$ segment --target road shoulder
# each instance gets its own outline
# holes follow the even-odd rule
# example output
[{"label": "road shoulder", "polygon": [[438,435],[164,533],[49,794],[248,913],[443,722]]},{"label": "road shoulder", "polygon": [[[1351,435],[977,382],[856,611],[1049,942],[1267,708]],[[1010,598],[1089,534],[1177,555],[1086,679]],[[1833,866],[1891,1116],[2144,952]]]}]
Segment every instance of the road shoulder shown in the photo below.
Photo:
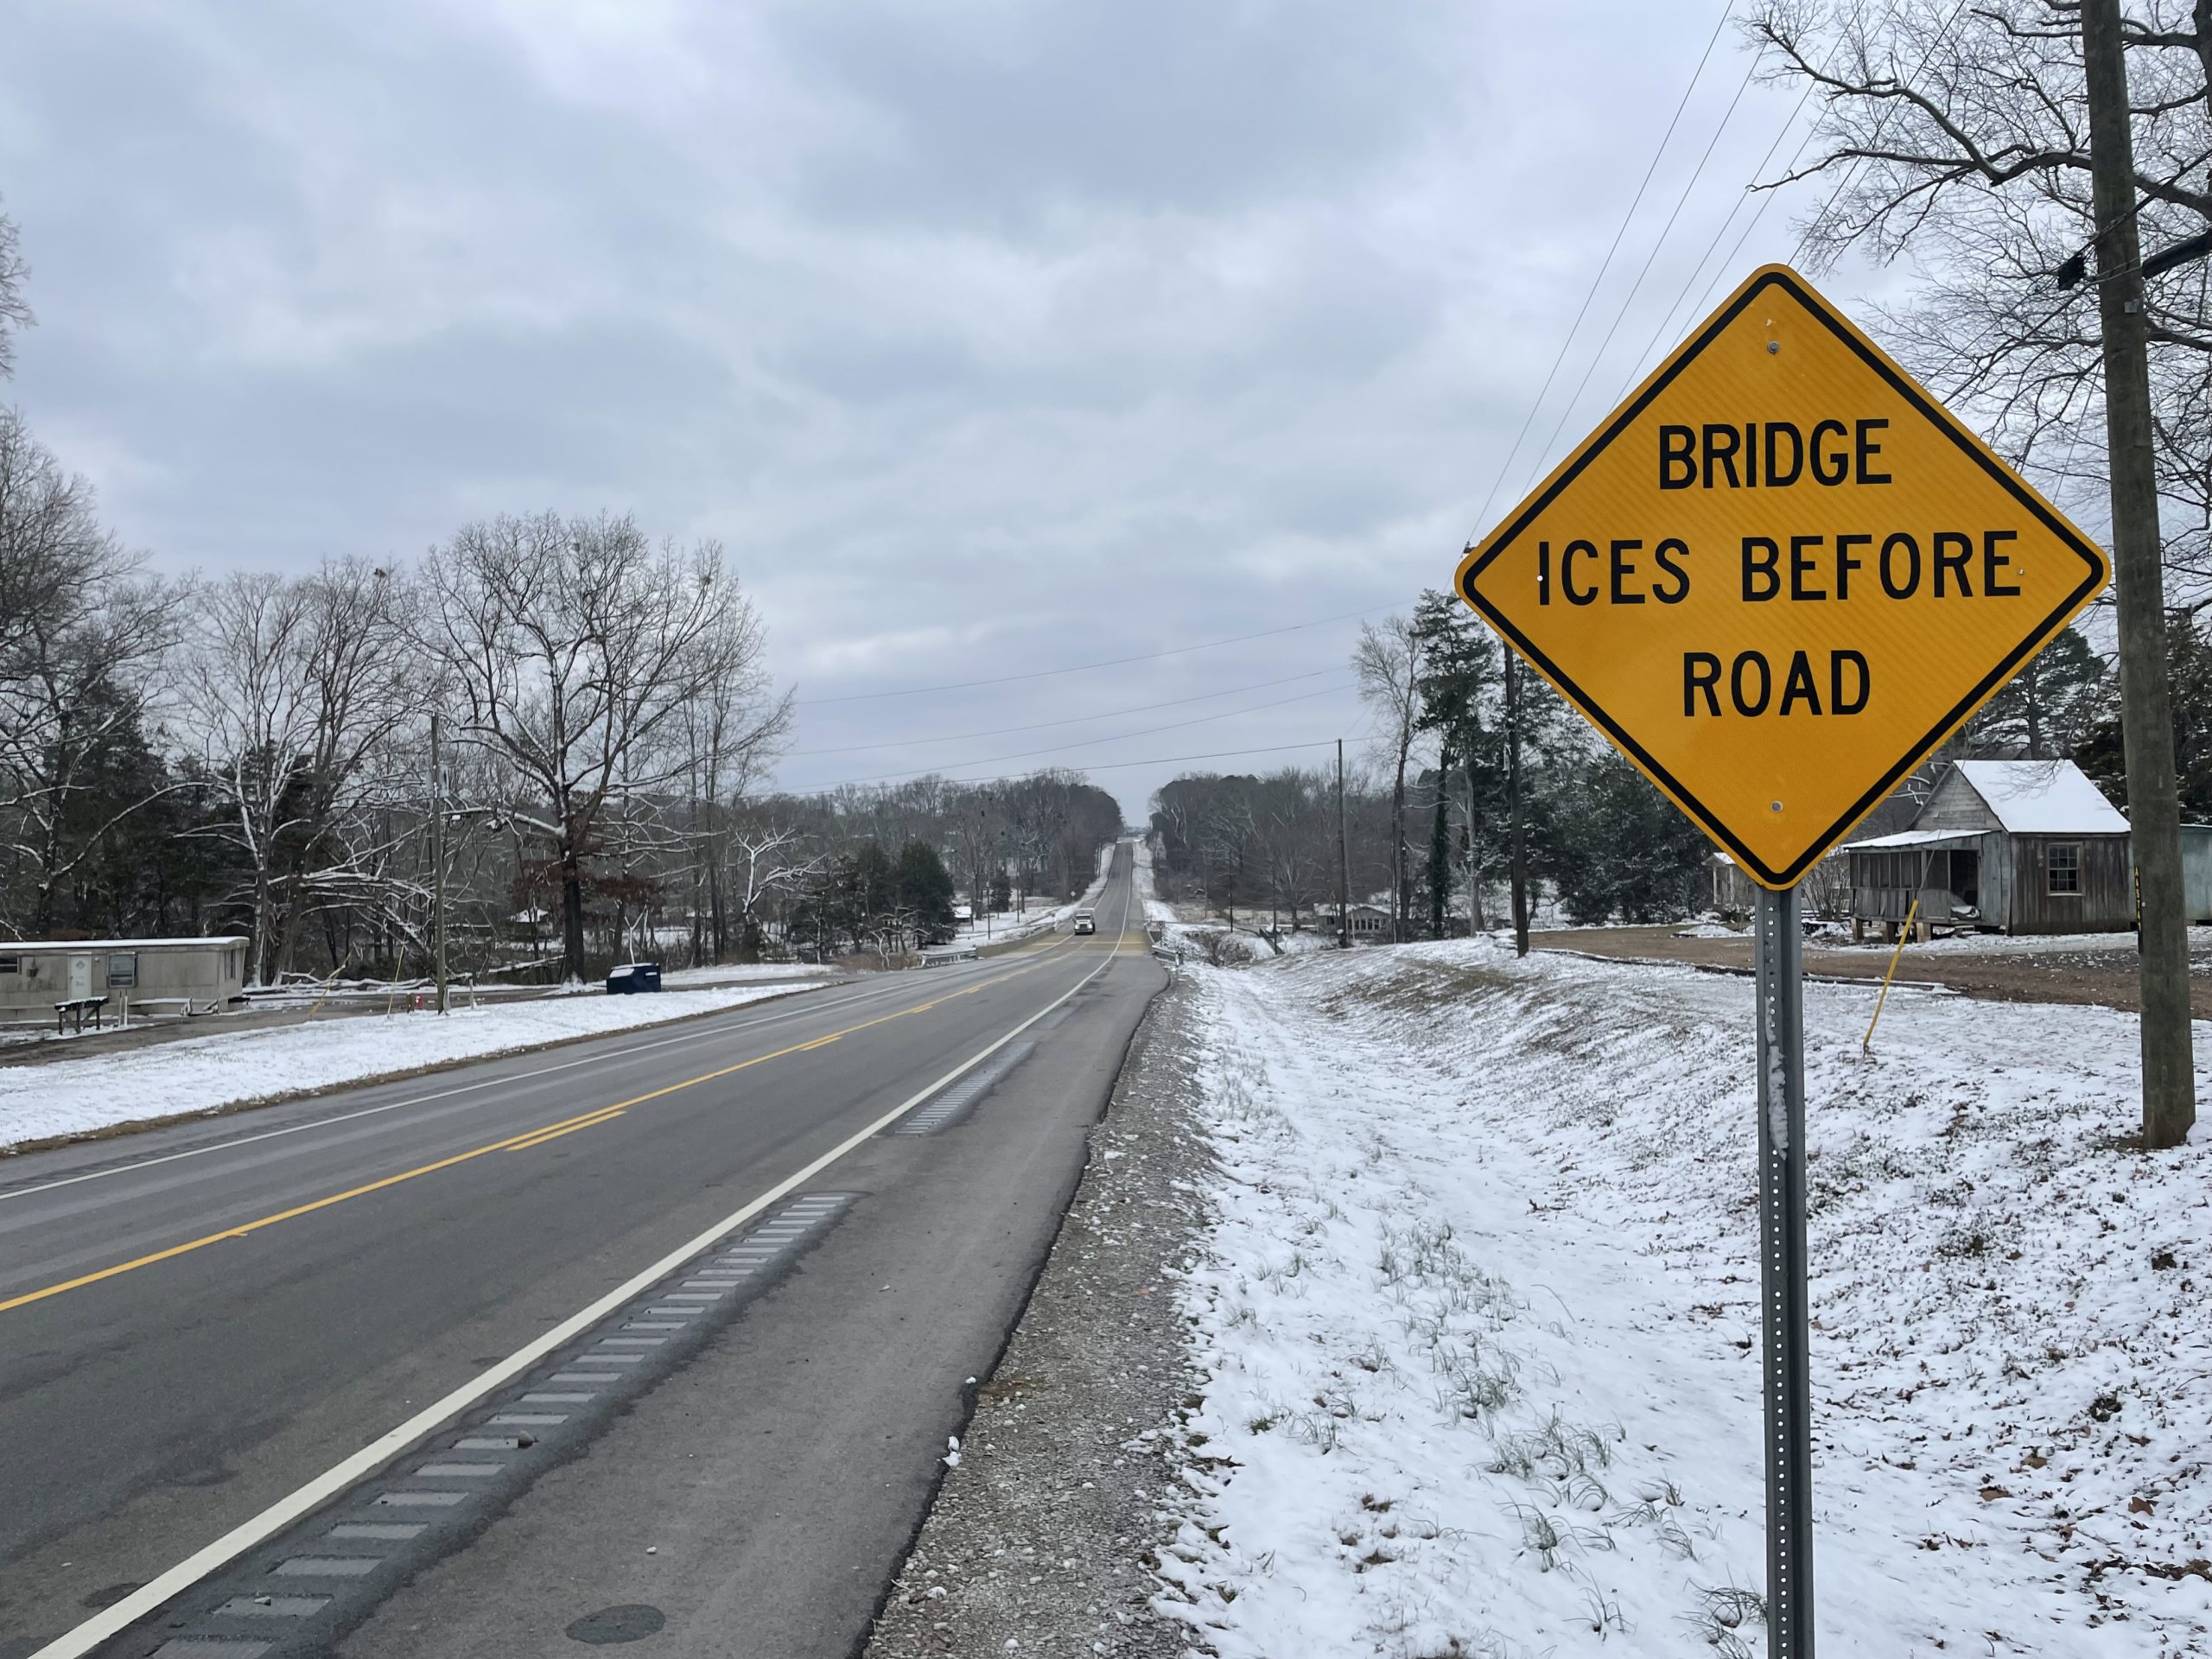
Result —
[{"label": "road shoulder", "polygon": [[1048,1260],[1001,1360],[980,1388],[967,1430],[874,1625],[867,1659],[917,1659],[1043,1650],[1110,1655],[1116,1659],[1171,1659],[1187,1651],[1186,1628],[1153,1610],[1159,1586],[1148,1563],[1177,1527],[1167,1500],[1181,1485],[1180,1414],[1191,1406],[1195,1382],[1176,1293],[1203,1218],[1193,1177],[1207,1153],[1198,1123],[1189,1050],[1192,1016],[1184,988],[1157,997],[1135,1036],[1104,1116],[1092,1132],[1085,1171]]}]

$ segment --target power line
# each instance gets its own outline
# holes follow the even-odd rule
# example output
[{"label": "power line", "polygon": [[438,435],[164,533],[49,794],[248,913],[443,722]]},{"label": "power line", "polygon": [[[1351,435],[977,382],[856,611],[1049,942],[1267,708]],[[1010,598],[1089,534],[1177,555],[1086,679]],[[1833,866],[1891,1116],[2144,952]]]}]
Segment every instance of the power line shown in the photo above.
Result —
[{"label": "power line", "polygon": [[820,785],[813,791],[897,781],[977,766],[1064,753],[1071,749],[1083,749],[1122,741],[1137,736],[1150,735],[1278,708],[1351,690],[1354,682],[1347,681],[1341,684],[1323,688],[1315,691],[1181,721],[1020,752],[948,763]]},{"label": "power line", "polygon": [[1366,617],[1389,606],[1377,605],[1317,620],[1128,657],[963,682],[806,699],[794,705],[804,708],[987,687],[1135,664],[1255,640]]},{"label": "power line", "polygon": [[[1809,74],[1799,99],[1753,173],[1753,179],[1745,194],[1759,196],[1756,208],[1711,276],[1688,314],[1693,318],[1706,308],[1714,290],[1736,266],[1736,259],[1777,197],[1777,190],[1758,188],[1758,175],[1764,173],[1779,145],[1799,119],[1816,86]],[[1740,198],[1718,230],[1688,276],[1680,295],[1634,364],[1615,401],[1625,397],[1655,353],[1672,321],[1745,202]],[[1810,127],[1802,136],[1783,170],[1793,171],[1815,133]],[[1839,39],[1820,72],[1826,74],[1842,54],[1845,44]],[[1865,10],[1863,3],[1853,9],[1852,24],[1856,28]],[[1891,0],[1885,0],[1884,14],[1891,11]],[[1802,247],[1802,238],[1791,261]]]},{"label": "power line", "polygon": [[1624,296],[1615,317],[1537,457],[1535,467],[1529,481],[1531,487],[1542,472],[1545,457],[1552,452],[1597,366],[1605,355],[1695,187],[1756,73],[1758,63],[1754,57],[1699,159],[1630,288]]},{"label": "power line", "polygon": [[871,743],[788,753],[779,759],[792,760],[977,739],[1043,729],[1090,721],[1117,718],[1137,713],[1213,700],[1340,672],[1340,664],[1328,667],[1192,696],[1007,728],[933,737],[897,739]]},{"label": "power line", "polygon": [[[1752,194],[1751,187],[1738,197],[1691,269],[1678,295],[1661,318],[1643,350],[1631,363],[1630,372],[1613,401],[1619,403],[1643,372],[1643,365],[1649,361],[1713,256]],[[1753,187],[1801,117],[1814,87],[1809,78],[1801,96],[1753,171]],[[1761,194],[1758,207],[1720,270],[1725,273],[1774,194],[1770,191]],[[1790,162],[1791,167],[1811,139],[1809,130],[1802,138]]]},{"label": "power line", "polygon": [[1631,221],[1644,195],[1730,15],[1734,0],[1726,1],[1690,79],[1653,156],[1548,372],[1476,517],[1476,535],[1488,521],[1490,509],[1535,421]]}]

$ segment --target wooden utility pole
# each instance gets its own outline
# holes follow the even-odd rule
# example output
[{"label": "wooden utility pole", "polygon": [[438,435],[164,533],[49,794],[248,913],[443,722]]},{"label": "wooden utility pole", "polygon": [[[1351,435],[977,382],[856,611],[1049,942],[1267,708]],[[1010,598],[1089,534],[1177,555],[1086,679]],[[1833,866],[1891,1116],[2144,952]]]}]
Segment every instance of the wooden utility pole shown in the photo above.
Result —
[{"label": "wooden utility pole", "polygon": [[436,1011],[442,1015],[448,1012],[448,988],[446,919],[444,825],[440,715],[434,711],[430,717],[430,841],[435,1000]]},{"label": "wooden utility pole", "polygon": [[1346,830],[1343,741],[1341,738],[1337,741],[1337,801],[1338,810],[1338,893],[1339,910],[1339,948],[1348,948],[1350,942],[1348,907],[1348,846]]},{"label": "wooden utility pole", "polygon": [[1522,779],[1522,711],[1521,673],[1516,655],[1509,646],[1503,651],[1510,836],[1510,904],[1517,957],[1525,957],[1529,951],[1529,909]]},{"label": "wooden utility pole", "polygon": [[2139,880],[2143,1141],[2149,1147],[2175,1147],[2185,1139],[2195,1116],[2188,951],[2145,303],[2122,21],[2118,0],[2082,0],[2081,13],[2090,137],[2116,596],[2123,734],[2132,849]]}]

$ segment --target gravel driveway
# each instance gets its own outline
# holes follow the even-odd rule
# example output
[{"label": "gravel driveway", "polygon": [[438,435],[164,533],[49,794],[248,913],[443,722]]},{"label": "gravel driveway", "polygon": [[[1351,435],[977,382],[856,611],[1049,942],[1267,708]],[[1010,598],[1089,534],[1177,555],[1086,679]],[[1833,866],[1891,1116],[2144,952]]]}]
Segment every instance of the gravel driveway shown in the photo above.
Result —
[{"label": "gravel driveway", "polygon": [[[1942,984],[1963,995],[2000,1001],[2092,1004],[2132,1012],[2139,1007],[2139,964],[2133,933],[2078,936],[2078,940],[2034,940],[2032,950],[1998,942],[1979,950],[1966,941],[1945,941],[1934,950],[1907,944],[1896,970],[1900,981]],[[1607,927],[1532,932],[1531,946],[1623,960],[1663,961],[1749,971],[1752,963],[1750,934],[1731,938],[1681,937],[1676,925],[1649,927]],[[1889,947],[1830,948],[1808,941],[1802,954],[1808,973],[1878,981],[1889,968]],[[2212,1018],[2212,951],[2201,942],[2205,930],[2192,930],[2192,1003],[2197,1018]]]}]

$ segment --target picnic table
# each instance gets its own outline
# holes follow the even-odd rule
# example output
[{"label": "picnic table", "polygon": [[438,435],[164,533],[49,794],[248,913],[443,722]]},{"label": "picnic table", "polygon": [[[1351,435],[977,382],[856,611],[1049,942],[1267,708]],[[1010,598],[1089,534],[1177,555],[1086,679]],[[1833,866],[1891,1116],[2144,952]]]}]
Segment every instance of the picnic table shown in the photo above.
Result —
[{"label": "picnic table", "polygon": [[86,1014],[90,1012],[96,1030],[102,1026],[102,1013],[108,998],[104,996],[66,1000],[54,1004],[57,1015],[57,1034],[61,1034],[73,1015],[76,1033],[82,1033]]}]

